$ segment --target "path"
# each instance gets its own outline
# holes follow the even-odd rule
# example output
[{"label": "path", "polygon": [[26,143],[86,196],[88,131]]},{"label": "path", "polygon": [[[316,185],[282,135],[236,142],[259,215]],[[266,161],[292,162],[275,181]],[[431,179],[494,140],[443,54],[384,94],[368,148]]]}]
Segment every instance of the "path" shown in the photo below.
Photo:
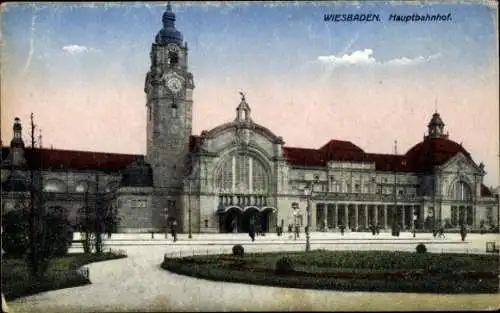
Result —
[{"label": "path", "polygon": [[[230,283],[215,282],[177,275],[161,269],[159,265],[165,253],[195,254],[229,252],[233,246],[210,245],[211,242],[242,242],[246,251],[298,250],[305,246],[288,243],[277,242],[278,238],[271,235],[265,239],[269,244],[263,245],[249,243],[248,237],[231,234],[214,238],[209,235],[198,235],[193,240],[198,245],[186,245],[183,239],[174,244],[171,242],[160,245],[124,246],[118,247],[127,251],[128,258],[89,264],[91,285],[48,292],[16,300],[8,304],[11,312],[56,312],[169,311],[244,311],[337,310],[349,311],[354,310],[453,310],[499,308],[498,295],[445,295],[402,293],[347,292],[292,289]],[[324,248],[333,249],[355,248],[360,249],[414,250],[417,242],[424,239],[424,235],[411,243],[397,243],[400,239],[391,239],[389,235],[381,235],[384,243],[336,244],[330,243],[342,240],[364,242],[371,236],[362,236],[354,233],[340,239],[340,235],[313,233],[312,249]],[[438,250],[442,247],[463,251],[475,249],[484,251],[486,241],[498,241],[498,235],[469,235],[466,243],[448,244],[457,241],[459,234],[450,234],[447,238],[433,244],[427,244],[429,250]],[[138,243],[152,241],[135,236]],[[120,236],[116,236],[112,242],[119,244]],[[320,244],[320,239],[329,242]],[[407,241],[413,238],[402,238]]]}]

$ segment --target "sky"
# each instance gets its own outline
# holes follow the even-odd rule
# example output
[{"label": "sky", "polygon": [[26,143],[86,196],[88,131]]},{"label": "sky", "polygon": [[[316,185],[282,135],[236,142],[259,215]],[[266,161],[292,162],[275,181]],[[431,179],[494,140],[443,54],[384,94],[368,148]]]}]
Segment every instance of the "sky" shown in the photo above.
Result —
[{"label": "sky", "polygon": [[[403,154],[423,139],[430,118],[436,110],[440,113],[451,140],[462,144],[471,154],[476,163],[483,162],[487,173],[484,183],[490,187],[500,184],[499,162],[498,9],[497,2],[429,4],[378,1],[374,2],[228,3],[171,3],[177,18],[176,27],[183,35],[189,46],[189,68],[194,77],[193,135],[233,120],[240,97],[238,91],[244,91],[255,121],[283,137],[286,146],[319,148],[331,139],[350,141],[369,153],[393,153],[396,139],[398,153]],[[23,137],[27,143],[30,111],[34,113],[36,123],[42,130],[42,146],[63,149],[138,154],[146,154],[146,97],[143,89],[146,74],[150,66],[149,53],[156,34],[162,27],[161,19],[166,3],[80,3],[76,4],[14,3],[1,4],[1,140],[7,146],[12,137],[12,121],[18,116],[24,126]],[[437,22],[389,22],[390,14],[406,15],[414,14],[450,14],[452,20]],[[380,21],[363,23],[324,21],[324,14],[378,14]]]}]

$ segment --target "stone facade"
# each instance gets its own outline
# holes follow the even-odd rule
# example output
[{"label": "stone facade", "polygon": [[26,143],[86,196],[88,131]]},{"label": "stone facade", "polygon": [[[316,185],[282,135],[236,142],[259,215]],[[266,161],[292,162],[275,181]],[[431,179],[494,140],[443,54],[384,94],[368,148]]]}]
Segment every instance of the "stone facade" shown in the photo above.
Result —
[{"label": "stone facade", "polygon": [[[368,153],[350,142],[333,139],[318,149],[287,147],[281,137],[254,121],[249,104],[243,92],[232,121],[204,131],[198,136],[192,135],[193,92],[194,88],[193,77],[188,68],[188,46],[175,26],[175,15],[169,6],[163,16],[163,27],[157,35],[151,49],[151,67],[147,74],[144,89],[147,96],[147,156],[41,149],[26,149],[22,140],[20,119],[16,119],[13,129],[14,134],[10,147],[2,147],[2,212],[14,209],[18,200],[28,197],[29,168],[42,169],[47,206],[60,206],[66,209],[71,219],[75,221],[87,195],[95,193],[97,187],[101,192],[113,194],[121,221],[117,231],[128,232],[164,231],[170,219],[178,219],[179,231],[212,232],[246,231],[251,220],[264,231],[274,231],[277,225],[306,225],[308,202],[312,230],[331,230],[343,225],[348,229],[359,230],[375,225],[388,229],[395,223],[404,228],[421,228],[438,223],[457,229],[463,222],[471,228],[498,224],[499,200],[483,185],[484,165],[474,163],[471,155],[460,145],[450,140],[444,132],[444,124],[437,111],[431,118],[426,136],[406,153],[389,155]],[[306,186],[313,186],[309,199],[305,194]]]}]

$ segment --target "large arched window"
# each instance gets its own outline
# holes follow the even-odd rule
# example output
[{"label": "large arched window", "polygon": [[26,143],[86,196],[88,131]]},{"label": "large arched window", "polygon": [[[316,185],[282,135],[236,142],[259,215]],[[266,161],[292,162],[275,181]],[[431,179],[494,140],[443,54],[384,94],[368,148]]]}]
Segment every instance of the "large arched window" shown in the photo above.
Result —
[{"label": "large arched window", "polygon": [[471,189],[469,185],[462,181],[458,181],[452,185],[449,191],[449,198],[453,200],[468,201],[472,200],[472,194]]},{"label": "large arched window", "polygon": [[268,189],[268,174],[262,162],[251,155],[236,153],[225,159],[219,168],[216,174],[216,187],[219,192],[226,193],[267,193]]},{"label": "large arched window", "polygon": [[54,179],[52,179],[45,182],[44,187],[44,191],[47,192],[66,192],[66,185],[62,181]]}]

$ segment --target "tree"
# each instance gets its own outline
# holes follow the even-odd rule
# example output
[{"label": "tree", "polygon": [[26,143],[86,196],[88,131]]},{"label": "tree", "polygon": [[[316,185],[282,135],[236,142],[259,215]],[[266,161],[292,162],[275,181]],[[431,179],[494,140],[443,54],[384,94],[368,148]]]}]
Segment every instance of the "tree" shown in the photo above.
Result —
[{"label": "tree", "polygon": [[[40,246],[40,260],[49,259],[53,256],[61,256],[66,254],[72,242],[73,233],[69,221],[62,208],[57,207],[44,214],[41,220],[43,224],[43,241],[46,245]],[[2,218],[2,226],[3,230],[2,237],[2,247],[7,254],[16,257],[26,256],[30,249],[29,240],[29,213],[23,208],[19,206],[17,208],[4,214]]]},{"label": "tree", "polygon": [[8,256],[20,257],[25,255],[29,244],[28,230],[29,232],[28,221],[28,216],[24,210],[15,209],[8,212],[2,216],[2,248]]},{"label": "tree", "polygon": [[84,206],[79,212],[78,225],[83,233],[83,245],[85,253],[90,253],[95,249],[95,253],[101,253],[103,249],[102,235],[106,233],[110,233],[114,231],[119,221],[116,208],[113,204],[116,197],[115,192],[102,192],[99,188],[99,177],[96,173],[94,193],[90,194],[88,188],[85,194]]}]

